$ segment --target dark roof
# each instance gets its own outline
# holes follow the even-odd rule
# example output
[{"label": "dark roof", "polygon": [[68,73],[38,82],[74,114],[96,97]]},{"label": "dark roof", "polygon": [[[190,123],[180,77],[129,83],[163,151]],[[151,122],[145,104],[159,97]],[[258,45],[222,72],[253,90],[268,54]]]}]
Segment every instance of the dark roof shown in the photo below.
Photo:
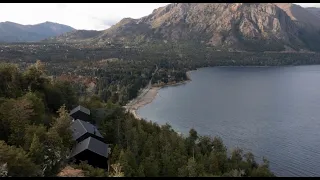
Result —
[{"label": "dark roof", "polygon": [[70,115],[75,113],[76,112],[80,111],[85,113],[89,115],[90,115],[90,110],[80,105],[78,106],[72,110],[70,111]]},{"label": "dark roof", "polygon": [[74,140],[76,140],[86,133],[88,133],[92,134],[101,138],[103,138],[103,137],[96,127],[90,123],[77,119],[71,124],[71,128],[73,132],[73,136]]},{"label": "dark roof", "polygon": [[84,151],[85,150],[89,150],[101,156],[108,158],[108,145],[94,138],[90,137],[88,137],[88,138],[84,140],[77,144],[73,150],[72,149],[71,157],[72,157]]}]

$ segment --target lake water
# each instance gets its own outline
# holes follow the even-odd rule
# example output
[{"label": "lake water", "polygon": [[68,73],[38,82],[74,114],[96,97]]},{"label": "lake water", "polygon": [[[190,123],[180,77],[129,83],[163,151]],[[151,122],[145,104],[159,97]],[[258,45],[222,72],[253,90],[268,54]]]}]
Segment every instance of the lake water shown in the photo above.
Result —
[{"label": "lake water", "polygon": [[264,156],[269,160],[271,170],[278,176],[320,176],[320,65],[312,66],[274,67],[221,67],[205,68],[191,72],[191,82],[178,86],[162,88],[153,102],[139,109],[138,114],[144,118],[162,124],[169,123],[174,129],[187,134],[190,128],[196,129],[200,135],[220,136],[228,148],[239,147],[246,151],[252,151],[258,160]]}]

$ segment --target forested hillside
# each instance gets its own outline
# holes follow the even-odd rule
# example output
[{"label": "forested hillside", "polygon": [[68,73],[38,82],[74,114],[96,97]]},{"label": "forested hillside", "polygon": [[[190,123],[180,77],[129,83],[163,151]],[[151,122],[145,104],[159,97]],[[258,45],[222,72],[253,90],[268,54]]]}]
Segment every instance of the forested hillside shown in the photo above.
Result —
[{"label": "forested hillside", "polygon": [[[101,102],[99,98],[91,97],[79,102],[75,92],[70,84],[63,81],[50,79],[46,74],[46,70],[40,61],[30,66],[24,71],[20,71],[16,65],[10,64],[0,64],[0,78],[1,82],[0,91],[0,129],[0,154],[1,176],[56,176],[66,165],[81,169],[86,176],[198,176],[273,176],[268,167],[268,161],[264,159],[263,164],[258,164],[251,153],[243,154],[242,150],[236,149],[228,156],[227,150],[220,139],[199,136],[195,130],[190,130],[189,137],[184,137],[175,132],[169,125],[161,126],[153,123],[135,119],[131,114],[125,112],[121,106],[110,102],[106,104]],[[84,163],[77,165],[67,161],[68,155],[73,144],[69,127],[71,122],[68,114],[68,110],[79,103],[93,110],[93,119],[100,119],[97,125],[104,136],[112,146],[111,163],[114,168],[109,172],[92,167]],[[116,167],[121,168],[121,172],[115,171]],[[104,112],[102,116],[98,111]]]},{"label": "forested hillside", "polygon": [[51,82],[45,75],[45,70],[39,61],[37,64],[30,66],[25,72],[20,72],[16,65],[8,64],[0,64],[0,78],[1,82],[0,89],[0,161],[2,168],[1,176],[52,176],[56,174],[66,161],[69,149],[72,145],[71,136],[71,132],[69,129],[70,119],[67,111],[73,104],[77,102],[72,90],[68,84],[58,81]]},{"label": "forested hillside", "polygon": [[138,94],[140,89],[145,87],[149,81],[156,67],[159,68],[152,80],[153,85],[160,85],[171,84],[187,80],[186,72],[198,68],[212,66],[269,66],[292,65],[320,64],[320,53],[290,53],[268,52],[234,52],[218,51],[207,48],[201,48],[197,49],[193,48],[187,44],[154,44],[139,48],[111,47],[107,48],[83,47],[78,44],[40,44],[9,44],[0,45],[1,56],[0,57],[0,62],[17,63],[21,69],[25,69],[37,59],[39,59],[45,64],[48,71],[48,75],[55,79],[62,79],[71,82],[76,89],[76,93],[80,96],[84,96],[87,94],[95,94],[104,102],[110,101],[124,105]]}]

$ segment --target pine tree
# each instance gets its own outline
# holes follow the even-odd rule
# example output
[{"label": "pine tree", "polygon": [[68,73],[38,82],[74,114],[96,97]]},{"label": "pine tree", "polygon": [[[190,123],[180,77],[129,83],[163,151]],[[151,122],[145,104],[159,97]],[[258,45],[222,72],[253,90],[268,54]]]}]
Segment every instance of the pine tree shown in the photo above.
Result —
[{"label": "pine tree", "polygon": [[74,143],[72,139],[72,132],[70,128],[71,124],[71,120],[68,112],[65,105],[64,105],[60,107],[60,109],[56,112],[60,115],[56,119],[52,126],[53,127],[49,130],[55,131],[59,134],[62,140],[63,146],[63,147],[68,148],[68,149],[72,147],[73,143]]},{"label": "pine tree", "polygon": [[9,123],[10,127],[10,131],[11,133],[8,140],[9,144],[19,146],[23,146],[24,142],[23,141],[25,134],[25,127],[30,123],[30,119],[34,114],[31,104],[29,101],[23,99],[21,100],[10,100],[3,104],[2,105],[1,110],[6,110],[2,112],[3,117],[7,119]]},{"label": "pine tree", "polygon": [[159,173],[159,167],[157,161],[155,160],[153,155],[150,156],[145,158],[143,162],[144,172],[145,176],[148,177],[157,177]]},{"label": "pine tree", "polygon": [[196,170],[197,165],[195,160],[193,159],[195,158],[189,158],[187,166],[188,177],[197,177],[198,175],[197,171]]},{"label": "pine tree", "polygon": [[30,118],[31,123],[33,124],[37,124],[37,125],[42,123],[43,125],[44,121],[43,120],[45,112],[45,107],[43,102],[41,98],[38,97],[35,93],[29,92],[23,96],[23,99],[25,99],[31,103],[31,108],[32,108],[34,112],[33,114]]},{"label": "pine tree", "polygon": [[120,145],[116,144],[114,148],[113,148],[111,152],[112,152],[111,156],[110,161],[111,164],[115,164],[116,162],[119,158],[121,152],[121,148]]},{"label": "pine tree", "polygon": [[123,150],[122,149],[119,156],[119,160],[118,162],[123,168],[124,173],[125,177],[131,177],[133,173],[133,171],[129,164],[129,162],[127,158],[126,152]]},{"label": "pine tree", "polygon": [[44,151],[43,144],[41,144],[37,135],[35,133],[29,150],[28,155],[33,161],[35,163],[39,165],[42,165],[44,161]]}]

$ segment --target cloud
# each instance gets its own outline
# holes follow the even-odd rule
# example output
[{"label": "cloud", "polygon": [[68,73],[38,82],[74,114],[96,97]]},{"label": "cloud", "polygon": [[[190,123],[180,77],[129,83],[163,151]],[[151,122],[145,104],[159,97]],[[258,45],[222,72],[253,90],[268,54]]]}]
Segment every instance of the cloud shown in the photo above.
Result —
[{"label": "cloud", "polygon": [[297,4],[303,7],[320,7],[320,3],[295,3],[293,4]]},{"label": "cloud", "polygon": [[56,4],[57,8],[58,8],[62,9],[67,7],[67,5],[63,3],[58,3]]},{"label": "cloud", "polygon": [[156,8],[166,5],[167,3],[97,3],[25,3],[2,3],[0,9],[0,22],[10,21],[22,24],[35,24],[47,21],[55,22],[71,26],[77,29],[98,30],[102,30],[109,27],[126,17],[139,18],[149,14]]},{"label": "cloud", "polygon": [[90,17],[93,19],[91,20],[97,21],[97,24],[95,25],[95,29],[105,29],[110,27],[120,21],[119,20],[118,18],[107,19],[95,17]]},{"label": "cloud", "polygon": [[103,20],[103,25],[106,26],[110,27],[111,26],[117,23],[118,22],[120,21],[113,19],[105,19],[107,20]]}]

